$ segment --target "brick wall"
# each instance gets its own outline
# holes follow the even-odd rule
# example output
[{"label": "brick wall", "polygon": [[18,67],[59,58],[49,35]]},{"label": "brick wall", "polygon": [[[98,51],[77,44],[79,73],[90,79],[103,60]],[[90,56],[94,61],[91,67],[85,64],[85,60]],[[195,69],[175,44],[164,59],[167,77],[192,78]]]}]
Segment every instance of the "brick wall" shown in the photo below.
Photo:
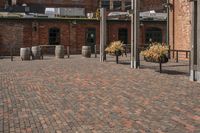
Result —
[{"label": "brick wall", "polygon": [[[29,5],[34,4],[38,4],[43,5],[49,7],[85,7],[87,12],[94,11],[99,7],[99,0],[17,0],[17,4],[20,5],[24,4],[25,3]],[[163,10],[163,8],[162,4],[166,3],[166,0],[141,0],[141,10],[145,11],[152,10]],[[0,7],[4,7],[4,0],[1,0],[0,3]],[[130,0],[122,0],[122,2],[128,1],[132,1]],[[123,3],[122,5],[124,5]]]},{"label": "brick wall", "polygon": [[3,8],[5,4],[4,1],[5,0],[1,0],[3,1],[0,1],[0,8]]},{"label": "brick wall", "polygon": [[140,0],[141,6],[141,10],[144,11],[155,10],[159,11],[163,11],[164,7],[163,9],[163,4],[166,3],[166,0]]},{"label": "brick wall", "polygon": [[161,30],[162,34],[162,42],[165,43],[166,41],[166,29],[167,31],[166,26],[166,22],[143,22],[143,24],[144,25],[140,26],[140,32],[141,30],[140,35],[140,39],[141,37],[140,42],[141,46],[145,45],[145,39],[146,41],[145,34],[146,30],[150,29],[151,28],[156,28]]},{"label": "brick wall", "polygon": [[77,53],[81,53],[81,49],[83,45],[86,45],[86,40],[85,42],[86,38],[86,29],[88,28],[92,28],[96,29],[96,44],[98,49],[99,49],[100,41],[100,32],[99,23],[97,22],[89,23],[85,22],[87,23],[83,22],[85,23],[79,23],[76,27],[76,36],[74,36],[74,38],[76,41],[76,53],[79,52]]},{"label": "brick wall", "polygon": [[128,30],[128,44],[132,43],[131,42],[131,27],[130,22],[109,22],[108,25],[108,29],[107,27],[108,31],[108,34],[109,38],[107,38],[108,42],[109,43],[113,41],[117,41],[118,39],[118,30],[122,28],[124,28]]},{"label": "brick wall", "polygon": [[[170,44],[172,49],[190,50],[191,47],[190,46],[191,28],[191,3],[186,0],[170,0],[171,4],[173,4],[173,8],[170,11]],[[186,56],[184,55],[183,55],[184,57]]]},{"label": "brick wall", "polygon": [[23,43],[23,39],[24,33],[23,35],[24,24],[20,23],[5,22],[1,22],[0,25],[0,30],[1,28],[0,33],[0,55],[8,55],[11,47],[16,47],[14,48],[19,49],[21,46],[22,48]]},{"label": "brick wall", "polygon": [[24,28],[24,32],[28,33],[26,34],[24,34],[24,44],[39,45],[48,45],[49,40],[48,37],[49,29],[55,27],[60,29],[60,44],[64,45],[65,47],[68,45],[70,45],[70,49],[71,53],[79,53],[81,52],[81,48],[84,44],[85,46],[85,29],[90,28],[95,28],[97,33],[96,36],[96,44],[99,44],[99,24],[94,23],[80,22],[82,23],[77,22],[77,24],[73,24],[69,22],[59,21],[55,21],[57,22],[51,21],[50,22],[44,21],[40,22],[35,21],[34,23],[38,23],[35,25],[38,25],[38,30],[36,31],[32,31],[31,24],[32,26],[31,22],[27,22],[30,23]]},{"label": "brick wall", "polygon": [[[155,10],[159,11],[163,11],[163,4],[166,3],[166,0],[140,0],[141,6],[141,10],[144,11]],[[131,2],[131,0],[118,0],[116,1],[120,1],[122,2],[121,6],[121,10],[124,11],[125,9],[125,2]],[[109,0],[110,2],[110,9],[112,12],[113,8],[113,2],[116,0]]]},{"label": "brick wall", "polygon": [[[36,19],[35,20],[29,19],[9,20],[5,19],[1,19],[0,24],[0,53],[4,55],[9,53],[9,52],[10,45],[15,45],[16,50],[19,55],[19,48],[24,47],[29,47],[39,45],[48,45],[49,43],[49,29],[52,28],[59,28],[60,30],[60,44],[65,46],[70,45],[70,52],[74,54],[81,53],[81,49],[83,45],[86,45],[86,31],[89,27],[90,28],[96,29],[96,41],[97,49],[99,49],[100,39],[100,30],[99,21],[93,21],[77,20],[74,22],[72,22],[76,20],[55,20],[43,19],[44,20]],[[118,40],[118,33],[119,29],[124,28],[128,30],[128,42],[130,45],[131,38],[130,21],[108,21],[108,29],[107,41],[108,45],[110,42]],[[141,28],[141,45],[143,45],[145,39],[144,35],[145,33],[145,29],[148,29],[150,27],[155,27],[160,28],[163,32],[163,41],[165,41],[165,34],[166,32],[165,27],[165,23],[159,23],[145,22],[143,26]]]},{"label": "brick wall", "polygon": [[[30,20],[18,21],[20,20],[10,21],[6,20],[0,22],[0,28],[3,30],[0,30],[0,53],[3,55],[9,54],[10,45],[14,45],[17,53],[19,54],[19,48],[24,47],[28,47],[40,45],[48,45],[49,43],[49,29],[52,28],[59,28],[60,30],[60,44],[65,46],[70,45],[70,49],[71,53],[80,53],[81,51],[82,46],[85,45],[85,32],[87,28],[95,28],[96,30],[96,43],[98,48],[99,48],[100,40],[99,41],[100,35],[99,26],[99,22],[75,22],[78,24],[72,24],[69,20],[68,22],[62,21],[50,21],[46,20],[46,21],[35,20],[35,21]],[[37,28],[36,32],[33,27],[33,26],[34,26],[38,27]]]}]

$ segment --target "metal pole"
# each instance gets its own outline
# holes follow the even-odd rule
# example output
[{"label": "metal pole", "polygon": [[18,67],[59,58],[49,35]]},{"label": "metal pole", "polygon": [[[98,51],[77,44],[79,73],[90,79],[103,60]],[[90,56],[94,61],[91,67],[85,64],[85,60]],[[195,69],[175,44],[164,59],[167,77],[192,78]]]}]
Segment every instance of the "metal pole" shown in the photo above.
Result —
[{"label": "metal pole", "polygon": [[95,58],[97,58],[97,45],[95,45]]},{"label": "metal pole", "polygon": [[169,35],[169,34],[170,28],[169,30],[170,24],[169,26],[170,22],[169,23],[170,17],[169,19],[170,13],[169,15],[170,11],[170,7],[169,4],[170,4],[169,0],[167,0],[167,6],[168,4],[167,9],[167,27],[166,40],[166,44],[168,45],[169,49],[168,58],[171,59],[170,45],[169,40],[170,40]]},{"label": "metal pole", "polygon": [[168,46],[169,44],[169,12],[170,8],[169,4],[169,0],[167,0],[167,6],[168,4],[167,9],[167,33],[166,38],[167,36],[166,42]]},{"label": "metal pole", "polygon": [[67,55],[69,59],[70,57],[70,46],[67,46]]},{"label": "metal pole", "polygon": [[102,8],[100,10],[101,14],[100,27],[100,62],[103,62],[105,59],[105,50],[104,52],[105,49],[107,32],[106,31],[106,21],[107,23],[106,18],[106,9]]},{"label": "metal pole", "polygon": [[13,61],[13,47],[11,43],[10,50],[11,61]]},{"label": "metal pole", "polygon": [[139,15],[140,11],[140,0],[133,0],[135,1],[134,6],[134,69],[135,69],[139,68],[140,64],[139,53],[138,45],[139,47],[139,42],[140,26],[140,22],[139,18],[140,19]]},{"label": "metal pole", "polygon": [[102,9],[100,9],[100,62],[102,62],[102,42],[103,44],[102,39],[102,16],[103,12],[102,14]]},{"label": "metal pole", "polygon": [[195,61],[195,47],[196,49],[195,44],[196,40],[195,35],[195,30],[196,26],[195,28],[196,22],[196,16],[197,18],[196,13],[196,9],[195,9],[196,7],[194,1],[192,4],[192,27],[191,42],[191,47],[190,62],[190,79],[191,81],[195,81],[196,80],[195,76],[196,78],[196,70],[194,69]]},{"label": "metal pole", "polygon": [[176,63],[178,63],[179,58],[179,54],[177,49],[176,54]]},{"label": "metal pole", "polygon": [[[132,12],[131,17],[131,68],[134,68],[134,15]],[[131,8],[133,12],[134,9],[134,0],[131,0]]]}]

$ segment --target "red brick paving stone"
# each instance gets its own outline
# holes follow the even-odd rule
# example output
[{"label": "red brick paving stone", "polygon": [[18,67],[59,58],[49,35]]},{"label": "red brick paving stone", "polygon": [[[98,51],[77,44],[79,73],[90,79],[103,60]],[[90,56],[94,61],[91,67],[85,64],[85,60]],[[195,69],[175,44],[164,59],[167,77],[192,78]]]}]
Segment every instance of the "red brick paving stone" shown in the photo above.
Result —
[{"label": "red brick paving stone", "polygon": [[165,133],[159,129],[158,128],[157,133]]},{"label": "red brick paving stone", "polygon": [[195,131],[195,127],[194,126],[187,123],[183,120],[177,117],[172,117],[172,121],[173,120],[178,123],[183,125],[185,128],[187,130],[191,133],[193,133]]},{"label": "red brick paving stone", "polygon": [[[69,59],[57,60],[49,56],[42,61],[27,61],[22,62],[16,57],[14,63],[7,59],[0,60],[0,132],[9,132],[13,131],[21,133],[22,131],[26,132],[41,133],[46,132],[55,133],[56,131],[61,132],[73,133],[77,132],[86,133],[94,132],[117,133],[119,132],[134,133],[142,132],[147,133],[192,133],[190,132],[199,133],[200,129],[199,119],[200,115],[200,84],[189,81],[187,76],[188,72],[187,62],[182,62],[179,64],[172,62],[163,65],[163,74],[154,71],[159,69],[157,64],[141,62],[141,69],[137,70],[130,69],[130,65],[115,64],[114,58],[108,57],[109,62],[104,63],[100,63],[98,58],[84,59],[79,56],[73,56]],[[122,63],[128,60],[119,58]]]}]

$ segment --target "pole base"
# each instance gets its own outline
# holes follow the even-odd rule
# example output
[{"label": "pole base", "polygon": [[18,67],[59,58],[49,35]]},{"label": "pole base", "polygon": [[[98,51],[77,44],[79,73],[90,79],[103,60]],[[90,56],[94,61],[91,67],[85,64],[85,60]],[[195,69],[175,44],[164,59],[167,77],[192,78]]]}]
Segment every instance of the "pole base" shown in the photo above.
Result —
[{"label": "pole base", "polygon": [[190,73],[190,81],[196,81],[200,83],[200,71],[191,70]]},{"label": "pole base", "polygon": [[136,61],[131,61],[131,68],[135,69],[139,69],[140,67],[140,62]]}]

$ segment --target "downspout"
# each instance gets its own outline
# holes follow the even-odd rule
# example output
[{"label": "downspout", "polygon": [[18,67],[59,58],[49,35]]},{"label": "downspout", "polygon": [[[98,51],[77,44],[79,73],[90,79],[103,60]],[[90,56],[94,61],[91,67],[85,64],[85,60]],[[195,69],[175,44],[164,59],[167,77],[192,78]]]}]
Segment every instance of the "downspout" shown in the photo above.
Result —
[{"label": "downspout", "polygon": [[[166,41],[167,45],[169,46],[169,6],[167,9],[167,33],[166,38],[167,36]],[[167,5],[169,5],[169,0],[167,0]]]},{"label": "downspout", "polygon": [[[173,50],[176,50],[175,49],[175,5],[174,0],[173,1],[173,13],[172,11],[173,15],[173,23],[172,24],[173,28],[172,26],[173,32],[173,40],[172,38],[173,44]],[[175,52],[173,51],[173,59],[175,56]]]}]

